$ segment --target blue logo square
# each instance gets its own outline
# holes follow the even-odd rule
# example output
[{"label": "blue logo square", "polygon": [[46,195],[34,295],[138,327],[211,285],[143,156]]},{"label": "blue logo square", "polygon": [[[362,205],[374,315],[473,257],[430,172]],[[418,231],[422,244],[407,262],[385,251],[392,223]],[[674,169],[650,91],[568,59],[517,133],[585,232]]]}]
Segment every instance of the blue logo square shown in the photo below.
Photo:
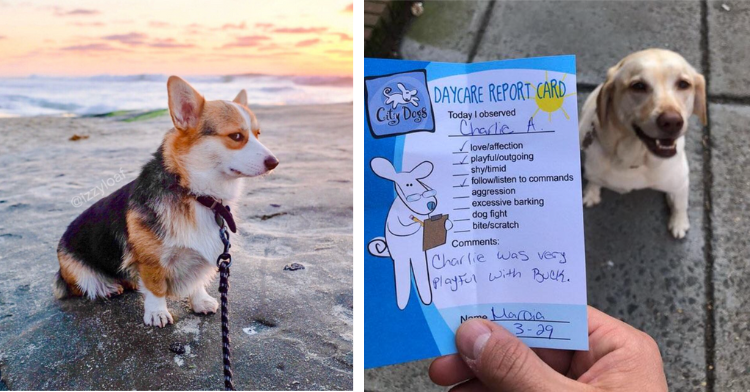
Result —
[{"label": "blue logo square", "polygon": [[422,131],[435,132],[434,116],[427,86],[426,70],[418,70],[400,73],[365,78],[365,103],[368,123],[373,137],[378,138],[401,135],[409,133]]}]

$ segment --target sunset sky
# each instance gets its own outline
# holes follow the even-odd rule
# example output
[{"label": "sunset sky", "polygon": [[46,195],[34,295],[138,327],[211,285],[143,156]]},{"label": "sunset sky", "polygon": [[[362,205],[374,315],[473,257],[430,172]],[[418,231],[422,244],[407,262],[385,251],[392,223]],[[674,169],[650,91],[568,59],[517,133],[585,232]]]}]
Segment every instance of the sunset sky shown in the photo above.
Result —
[{"label": "sunset sky", "polygon": [[72,76],[107,74],[117,75],[126,74],[157,73],[191,75],[219,75],[248,73],[352,76],[352,0],[311,1],[267,0],[176,1],[172,0],[90,1],[83,0],[53,1],[24,1],[0,0],[0,77],[29,75]]}]

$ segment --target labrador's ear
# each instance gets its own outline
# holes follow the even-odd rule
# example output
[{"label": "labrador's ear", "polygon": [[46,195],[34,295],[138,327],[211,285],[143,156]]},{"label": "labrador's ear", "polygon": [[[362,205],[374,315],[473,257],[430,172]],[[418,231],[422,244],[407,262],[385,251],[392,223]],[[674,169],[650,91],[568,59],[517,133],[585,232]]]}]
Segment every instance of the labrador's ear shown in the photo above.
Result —
[{"label": "labrador's ear", "polygon": [[706,93],[705,80],[704,76],[696,72],[694,80],[695,89],[694,96],[694,102],[693,113],[698,116],[703,126],[707,125],[707,104]]},{"label": "labrador's ear", "polygon": [[600,126],[604,126],[613,109],[613,96],[615,89],[615,80],[617,72],[622,67],[624,60],[623,59],[607,71],[607,77],[600,89],[597,98],[597,115]]},{"label": "labrador's ear", "polygon": [[168,92],[168,103],[169,109],[175,128],[182,131],[186,131],[197,127],[203,109],[204,101],[203,96],[188,83],[179,77],[175,76],[171,76],[168,80],[167,84]]},{"label": "labrador's ear", "polygon": [[387,159],[379,157],[371,159],[370,165],[373,172],[378,176],[382,178],[390,180],[394,180],[396,173],[394,168],[392,164]]},{"label": "labrador's ear", "polygon": [[433,172],[434,167],[432,163],[428,161],[424,161],[411,170],[410,173],[414,174],[415,178],[419,179],[423,179],[429,176]]}]

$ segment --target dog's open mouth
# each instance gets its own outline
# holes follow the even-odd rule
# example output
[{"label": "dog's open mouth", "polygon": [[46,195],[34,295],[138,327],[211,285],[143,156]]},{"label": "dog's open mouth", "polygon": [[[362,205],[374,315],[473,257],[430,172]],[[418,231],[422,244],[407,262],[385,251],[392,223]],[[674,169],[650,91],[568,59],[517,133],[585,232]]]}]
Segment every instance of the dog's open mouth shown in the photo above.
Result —
[{"label": "dog's open mouth", "polygon": [[676,139],[668,138],[653,138],[645,134],[641,128],[634,124],[633,123],[633,128],[638,136],[652,153],[660,157],[668,158],[673,156],[677,153]]}]

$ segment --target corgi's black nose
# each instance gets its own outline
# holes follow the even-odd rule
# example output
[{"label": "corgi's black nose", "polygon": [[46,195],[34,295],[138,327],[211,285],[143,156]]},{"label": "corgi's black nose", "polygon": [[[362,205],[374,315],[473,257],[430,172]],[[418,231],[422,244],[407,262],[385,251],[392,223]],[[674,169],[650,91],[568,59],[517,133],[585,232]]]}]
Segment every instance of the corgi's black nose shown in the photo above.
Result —
[{"label": "corgi's black nose", "polygon": [[264,164],[267,169],[268,170],[272,170],[276,167],[278,166],[279,162],[277,158],[273,156],[269,156],[264,160]]}]

